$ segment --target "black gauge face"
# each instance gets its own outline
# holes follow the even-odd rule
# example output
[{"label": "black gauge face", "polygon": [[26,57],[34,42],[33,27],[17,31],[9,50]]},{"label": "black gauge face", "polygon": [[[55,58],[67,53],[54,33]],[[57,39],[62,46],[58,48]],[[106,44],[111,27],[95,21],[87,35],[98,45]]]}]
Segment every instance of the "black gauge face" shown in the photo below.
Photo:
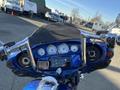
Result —
[{"label": "black gauge face", "polygon": [[102,57],[102,53],[101,49],[97,46],[93,45],[94,46],[87,46],[87,53],[86,51],[87,60],[93,61],[97,61],[98,60]]}]

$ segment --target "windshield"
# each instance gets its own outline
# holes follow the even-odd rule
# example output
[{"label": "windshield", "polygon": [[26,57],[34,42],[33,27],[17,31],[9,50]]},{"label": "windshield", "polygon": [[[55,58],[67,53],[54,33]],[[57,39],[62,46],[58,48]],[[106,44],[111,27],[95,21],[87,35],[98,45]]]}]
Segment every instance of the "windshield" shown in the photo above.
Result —
[{"label": "windshield", "polygon": [[[51,24],[49,25],[47,25],[40,28],[33,33],[29,38],[30,44],[31,46],[42,43],[46,43],[53,42],[61,40],[69,40],[67,39],[71,40],[71,39],[75,40],[77,40],[75,39],[80,40],[80,33],[79,29],[75,28],[76,27],[69,26],[65,25],[67,26],[63,25]],[[47,35],[47,39],[46,37]]]}]

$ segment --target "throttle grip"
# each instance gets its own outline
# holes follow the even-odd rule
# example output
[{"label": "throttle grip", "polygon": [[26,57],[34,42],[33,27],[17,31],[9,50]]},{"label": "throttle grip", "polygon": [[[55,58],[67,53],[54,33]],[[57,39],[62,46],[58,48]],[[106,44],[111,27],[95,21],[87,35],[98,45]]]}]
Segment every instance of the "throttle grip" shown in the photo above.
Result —
[{"label": "throttle grip", "polygon": [[0,61],[4,61],[6,58],[6,54],[3,46],[1,46],[0,49]]}]

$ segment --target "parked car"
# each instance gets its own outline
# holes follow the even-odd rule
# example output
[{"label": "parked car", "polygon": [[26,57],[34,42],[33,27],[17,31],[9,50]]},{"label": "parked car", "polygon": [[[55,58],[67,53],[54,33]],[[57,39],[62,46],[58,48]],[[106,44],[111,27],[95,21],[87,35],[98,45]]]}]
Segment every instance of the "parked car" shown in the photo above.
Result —
[{"label": "parked car", "polygon": [[63,22],[63,19],[57,14],[50,12],[46,12],[45,16],[48,20],[56,22]]}]

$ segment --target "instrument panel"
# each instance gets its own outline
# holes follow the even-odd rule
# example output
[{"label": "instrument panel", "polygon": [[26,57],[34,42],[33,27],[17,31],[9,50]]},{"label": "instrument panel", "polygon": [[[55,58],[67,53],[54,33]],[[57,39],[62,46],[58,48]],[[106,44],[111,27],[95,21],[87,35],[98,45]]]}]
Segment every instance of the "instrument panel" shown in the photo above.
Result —
[{"label": "instrument panel", "polygon": [[[83,68],[84,62],[82,58],[82,53],[81,44],[80,40],[65,40],[67,41],[62,41],[50,43],[36,45],[32,47],[31,48],[33,56],[35,61],[36,67],[36,68],[34,71],[31,65],[32,62],[31,61],[27,53],[26,54],[22,53],[18,53],[18,55],[14,56],[9,60],[8,65],[11,68],[16,70],[15,73],[15,74],[22,75],[21,73],[24,73],[23,71],[28,72],[28,73],[24,75],[26,75],[30,74],[30,76],[35,76],[36,78],[38,74],[38,77],[41,73],[44,74],[44,73],[50,75],[55,75],[57,69],[60,68],[61,68],[64,74],[67,75],[71,74],[71,72],[71,71],[76,72],[76,70],[80,69],[81,67],[81,71],[84,73],[85,72],[90,72],[96,70],[96,69],[105,67],[109,65],[111,57],[111,52],[113,52],[109,50],[106,43],[98,42],[95,44],[96,43],[87,42],[86,53],[86,57],[87,59],[86,64]],[[17,69],[19,69],[21,70],[21,72],[18,70],[18,72]],[[19,54],[19,58],[18,56]],[[68,72],[69,70],[70,72]],[[36,77],[35,75],[36,73]],[[94,66],[96,67],[93,67]]]},{"label": "instrument panel", "polygon": [[57,42],[48,44],[44,44],[35,46],[32,50],[35,57],[38,58],[49,57],[59,55],[72,54],[76,53],[74,54],[79,53],[80,53],[80,42],[76,41],[71,41],[69,42]]},{"label": "instrument panel", "polygon": [[32,48],[34,58],[35,58],[37,65],[38,69],[41,70],[49,70],[51,68],[53,69],[61,67],[62,68],[68,68],[66,69],[73,67],[80,67],[81,64],[82,66],[81,51],[80,41],[62,41],[60,42],[61,41],[47,44],[38,45]]}]

